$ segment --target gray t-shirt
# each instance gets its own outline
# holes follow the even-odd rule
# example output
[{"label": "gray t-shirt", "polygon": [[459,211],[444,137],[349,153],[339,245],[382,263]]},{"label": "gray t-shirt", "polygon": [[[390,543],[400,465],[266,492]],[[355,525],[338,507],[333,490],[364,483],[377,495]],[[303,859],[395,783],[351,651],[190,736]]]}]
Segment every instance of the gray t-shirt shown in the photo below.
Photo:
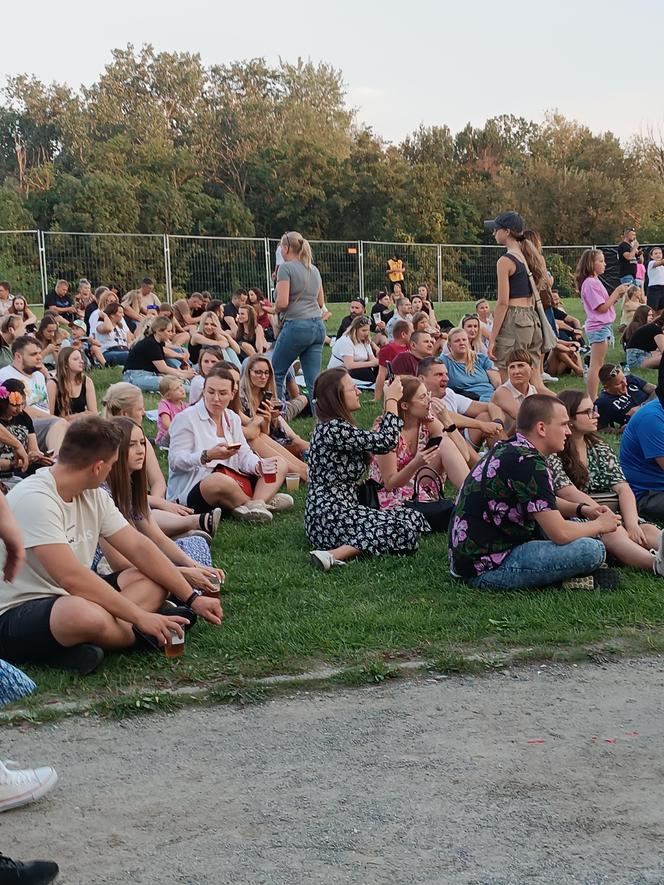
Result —
[{"label": "gray t-shirt", "polygon": [[289,320],[320,319],[321,311],[317,299],[322,283],[320,273],[313,264],[308,270],[300,260],[283,262],[279,267],[277,275],[277,282],[288,280],[290,284],[289,304],[287,309],[279,314],[282,321]]}]

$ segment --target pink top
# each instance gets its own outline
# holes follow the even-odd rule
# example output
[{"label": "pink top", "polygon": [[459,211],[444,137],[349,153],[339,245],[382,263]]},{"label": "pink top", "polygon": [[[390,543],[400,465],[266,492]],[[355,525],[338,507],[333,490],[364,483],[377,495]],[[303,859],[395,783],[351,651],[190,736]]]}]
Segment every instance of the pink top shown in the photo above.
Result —
[{"label": "pink top", "polygon": [[644,280],[646,273],[646,269],[644,264],[637,263],[635,274],[635,279],[640,280]]},{"label": "pink top", "polygon": [[597,312],[597,307],[605,303],[610,295],[598,277],[588,277],[583,282],[581,288],[581,298],[586,315],[585,330],[589,332],[597,330],[607,325],[612,325],[616,318],[615,308],[611,306],[606,312]]},{"label": "pink top", "polygon": [[[381,487],[378,491],[378,496],[381,509],[390,509],[401,506],[406,500],[412,499],[414,488],[413,480],[400,487],[389,490],[382,488],[383,480],[376,458],[372,456],[369,472],[369,477],[379,483]],[[416,455],[410,452],[402,435],[400,434],[396,450],[397,470],[403,469]],[[437,491],[432,478],[424,475],[420,484],[420,500],[434,500],[437,496]],[[421,422],[418,429],[418,435],[417,452],[425,449],[429,439],[429,424]],[[381,418],[377,418],[372,429],[377,430],[380,426]],[[443,484],[446,479],[444,473],[441,477]]]},{"label": "pink top", "polygon": [[175,416],[184,410],[185,406],[183,402],[175,404],[164,398],[159,401],[158,408],[156,444],[160,444],[164,439],[169,431],[170,427],[168,429],[163,426],[162,415],[166,414],[170,416],[171,422]]}]

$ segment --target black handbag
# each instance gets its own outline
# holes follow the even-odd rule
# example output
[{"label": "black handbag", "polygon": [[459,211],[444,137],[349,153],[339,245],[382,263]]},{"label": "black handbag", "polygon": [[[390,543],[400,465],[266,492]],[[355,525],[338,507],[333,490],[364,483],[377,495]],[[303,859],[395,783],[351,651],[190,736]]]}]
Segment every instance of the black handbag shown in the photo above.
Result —
[{"label": "black handbag", "polygon": [[357,486],[358,501],[360,505],[371,509],[380,510],[380,505],[378,492],[382,487],[376,480],[369,478]]},{"label": "black handbag", "polygon": [[[413,483],[413,495],[411,499],[404,502],[404,506],[420,512],[424,516],[433,532],[447,532],[454,503],[451,499],[445,498],[442,480],[438,474],[430,467],[422,467],[416,472]],[[433,500],[425,501],[419,501],[420,482],[423,474],[426,474],[434,479],[434,484],[437,488],[438,498]]]}]

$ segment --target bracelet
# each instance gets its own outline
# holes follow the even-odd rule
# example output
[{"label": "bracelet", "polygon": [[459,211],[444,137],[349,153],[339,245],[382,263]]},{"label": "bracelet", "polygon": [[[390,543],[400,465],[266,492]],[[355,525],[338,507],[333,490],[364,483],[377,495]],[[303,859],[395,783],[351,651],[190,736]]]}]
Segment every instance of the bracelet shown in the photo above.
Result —
[{"label": "bracelet", "polygon": [[457,425],[454,423],[446,427],[443,428],[444,432],[449,434],[453,433],[457,431]]},{"label": "bracelet", "polygon": [[205,449],[201,451],[200,459],[201,465],[205,466],[208,462],[208,451],[209,450]]},{"label": "bracelet", "polygon": [[389,398],[385,400],[386,405],[391,401],[392,401],[398,404],[399,401],[395,398]]},{"label": "bracelet", "polygon": [[582,507],[587,506],[585,502],[583,502],[578,504],[576,510],[576,514],[577,518],[582,518]]}]

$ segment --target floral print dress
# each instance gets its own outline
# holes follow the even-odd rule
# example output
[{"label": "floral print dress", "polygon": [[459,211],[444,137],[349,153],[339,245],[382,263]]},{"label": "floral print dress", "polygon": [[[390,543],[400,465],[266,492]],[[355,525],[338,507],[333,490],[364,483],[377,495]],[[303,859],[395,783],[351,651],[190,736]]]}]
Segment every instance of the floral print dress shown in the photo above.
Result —
[{"label": "floral print dress", "polygon": [[388,411],[377,430],[364,431],[343,420],[337,419],[316,425],[312,434],[309,455],[309,480],[305,510],[305,530],[310,541],[316,548],[329,550],[346,544],[371,554],[412,552],[417,549],[420,534],[431,529],[420,512],[402,507],[386,510],[376,510],[359,505],[357,486],[366,473],[368,457],[371,453],[386,454],[398,445],[402,420]]},{"label": "floral print dress", "polygon": [[[382,487],[383,480],[378,463],[372,456],[369,476],[381,486],[378,491],[378,499],[382,509],[391,509],[402,505],[406,501],[412,499],[414,488],[414,478],[400,487],[388,490]],[[401,470],[409,464],[418,452],[423,451],[426,447],[430,437],[429,426],[426,422],[421,422],[418,427],[417,453],[411,453],[406,441],[400,432],[396,449],[397,471]],[[437,498],[438,492],[433,480],[424,474],[419,485],[420,492],[419,497],[420,502]],[[443,474],[440,479],[444,486],[447,477]],[[372,429],[376,430],[379,426],[378,420]]]}]

